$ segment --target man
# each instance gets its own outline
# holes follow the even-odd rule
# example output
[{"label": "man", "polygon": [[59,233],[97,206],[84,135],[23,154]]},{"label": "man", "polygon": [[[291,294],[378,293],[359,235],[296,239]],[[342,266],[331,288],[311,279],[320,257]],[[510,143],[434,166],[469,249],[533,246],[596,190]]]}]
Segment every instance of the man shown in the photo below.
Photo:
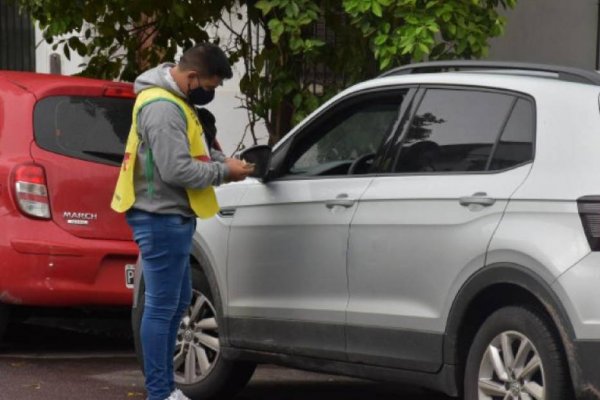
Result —
[{"label": "man", "polygon": [[173,357],[179,323],[190,303],[192,294],[189,258],[196,217],[209,218],[215,215],[219,210],[213,187],[227,181],[243,181],[252,171],[252,167],[239,160],[226,158],[222,153],[211,149],[206,142],[194,109],[189,103],[188,97],[196,88],[211,91],[233,75],[225,54],[216,45],[202,44],[184,52],[178,64],[163,64],[142,74],[136,79],[134,89],[137,95],[125,155],[112,202],[112,208],[118,212],[124,212],[140,250],[145,284],[145,301],[141,329],[141,339],[144,361],[145,383],[149,400],[176,400],[187,399],[174,385]]}]

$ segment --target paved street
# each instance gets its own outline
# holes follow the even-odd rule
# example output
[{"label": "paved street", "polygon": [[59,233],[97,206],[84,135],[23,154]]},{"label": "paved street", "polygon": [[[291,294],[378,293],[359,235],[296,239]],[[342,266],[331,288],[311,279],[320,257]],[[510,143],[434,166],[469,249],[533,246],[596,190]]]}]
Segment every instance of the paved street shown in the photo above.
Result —
[{"label": "paved street", "polygon": [[[24,324],[11,327],[6,339],[0,347],[0,400],[57,400],[80,399],[90,400],[119,399],[145,399],[142,374],[139,370],[132,349],[131,340],[124,336],[99,331],[97,327],[80,327],[78,331],[58,329],[46,325]],[[381,400],[403,399],[412,400],[450,400],[446,397],[411,389],[400,388],[366,381],[305,372],[266,365],[260,367],[248,386],[237,398],[247,400],[323,400],[327,399],[364,400],[376,399]]]}]

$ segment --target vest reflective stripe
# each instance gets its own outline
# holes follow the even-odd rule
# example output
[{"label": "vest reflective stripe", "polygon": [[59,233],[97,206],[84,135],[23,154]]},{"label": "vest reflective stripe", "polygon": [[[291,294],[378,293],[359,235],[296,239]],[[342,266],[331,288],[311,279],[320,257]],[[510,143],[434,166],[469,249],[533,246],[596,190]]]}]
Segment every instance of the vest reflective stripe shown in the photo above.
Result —
[{"label": "vest reflective stripe", "polygon": [[[111,205],[112,209],[118,212],[125,212],[135,204],[134,170],[140,142],[137,131],[137,117],[141,109],[146,105],[156,101],[170,101],[177,105],[186,121],[187,129],[187,135],[190,146],[190,156],[202,162],[210,162],[210,156],[205,147],[202,135],[202,129],[195,112],[186,102],[164,89],[156,87],[142,91],[138,95],[133,109],[132,124],[127,141],[124,156]],[[204,219],[212,217],[218,212],[219,208],[213,186],[202,189],[186,189],[191,208],[197,216]]]}]

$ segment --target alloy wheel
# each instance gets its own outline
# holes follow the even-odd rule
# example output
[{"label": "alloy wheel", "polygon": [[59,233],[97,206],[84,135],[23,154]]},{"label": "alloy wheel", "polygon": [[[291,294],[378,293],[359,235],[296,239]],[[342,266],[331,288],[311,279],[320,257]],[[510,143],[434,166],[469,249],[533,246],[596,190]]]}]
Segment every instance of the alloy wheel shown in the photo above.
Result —
[{"label": "alloy wheel", "polygon": [[524,335],[515,331],[506,331],[495,337],[488,346],[484,354],[479,368],[478,385],[479,400],[546,400],[544,367],[539,354],[532,342]]},{"label": "alloy wheel", "polygon": [[190,385],[200,382],[209,375],[220,357],[220,349],[218,331],[218,323],[214,306],[207,297],[194,289],[191,304],[186,314],[182,319],[178,330],[174,360],[175,381],[179,384]]}]

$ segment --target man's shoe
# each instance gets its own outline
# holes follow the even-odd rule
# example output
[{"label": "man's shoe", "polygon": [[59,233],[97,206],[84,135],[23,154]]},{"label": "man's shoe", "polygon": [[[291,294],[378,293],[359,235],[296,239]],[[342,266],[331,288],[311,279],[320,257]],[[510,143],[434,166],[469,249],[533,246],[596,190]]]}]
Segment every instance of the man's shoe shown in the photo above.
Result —
[{"label": "man's shoe", "polygon": [[[186,396],[180,389],[175,389],[171,394],[171,396],[174,396],[174,400],[192,400]],[[171,398],[170,398],[167,400],[171,400]]]},{"label": "man's shoe", "polygon": [[174,390],[169,396],[169,397],[164,400],[178,400],[178,398]]}]

